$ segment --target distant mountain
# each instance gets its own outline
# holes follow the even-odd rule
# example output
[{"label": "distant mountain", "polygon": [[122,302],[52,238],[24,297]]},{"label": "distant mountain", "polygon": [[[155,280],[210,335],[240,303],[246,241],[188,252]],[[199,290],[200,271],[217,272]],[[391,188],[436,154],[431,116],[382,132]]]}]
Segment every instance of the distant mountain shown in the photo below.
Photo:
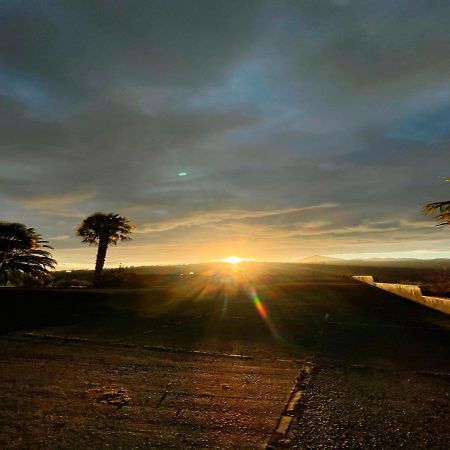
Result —
[{"label": "distant mountain", "polygon": [[386,267],[423,268],[439,268],[446,267],[450,268],[450,259],[443,258],[431,259],[397,258],[379,258],[357,259],[344,259],[320,255],[312,255],[295,261],[300,264],[319,264],[330,265],[353,266],[380,267]]},{"label": "distant mountain", "polygon": [[312,255],[310,256],[304,257],[297,261],[298,263],[313,264],[329,264],[340,263],[344,261],[340,258],[336,258],[327,256],[319,255]]},{"label": "distant mountain", "polygon": [[443,258],[429,259],[401,258],[370,258],[372,259],[350,260],[347,261],[348,265],[374,266],[414,268],[435,268],[450,267],[450,259]]}]

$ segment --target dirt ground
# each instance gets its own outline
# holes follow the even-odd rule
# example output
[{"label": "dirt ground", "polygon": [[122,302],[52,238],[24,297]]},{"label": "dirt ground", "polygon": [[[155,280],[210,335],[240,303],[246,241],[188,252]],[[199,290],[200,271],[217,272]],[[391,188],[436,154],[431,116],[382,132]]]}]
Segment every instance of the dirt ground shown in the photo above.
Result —
[{"label": "dirt ground", "polygon": [[294,361],[246,359],[241,357],[198,355],[179,352],[145,350],[138,347],[125,347],[34,337],[0,340],[1,349],[0,396],[2,408],[0,419],[0,448],[128,449],[133,448],[262,448],[284,407],[299,369],[299,363]]}]

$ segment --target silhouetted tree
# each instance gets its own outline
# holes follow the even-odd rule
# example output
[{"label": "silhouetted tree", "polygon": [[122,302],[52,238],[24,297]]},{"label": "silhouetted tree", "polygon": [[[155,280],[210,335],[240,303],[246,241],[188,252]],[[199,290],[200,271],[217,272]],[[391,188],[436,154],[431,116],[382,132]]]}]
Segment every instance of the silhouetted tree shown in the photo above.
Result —
[{"label": "silhouetted tree", "polygon": [[0,284],[5,285],[8,281],[15,284],[19,283],[25,278],[40,279],[50,273],[50,269],[54,269],[56,262],[52,257],[50,252],[46,250],[53,248],[32,228],[27,228],[24,224],[18,223],[0,222]]},{"label": "silhouetted tree", "polygon": [[[430,214],[435,214],[435,220],[439,221],[438,226],[450,225],[450,200],[448,201],[435,202],[425,205],[423,209],[425,213]],[[446,181],[450,181],[450,178],[447,178]]]},{"label": "silhouetted tree", "polygon": [[98,245],[94,278],[94,286],[98,285],[105,261],[107,250],[110,243],[116,245],[118,241],[130,240],[131,238],[127,235],[135,228],[134,225],[130,224],[129,219],[114,213],[107,214],[98,212],[86,218],[77,229],[77,235],[83,238],[82,241],[91,245]]}]

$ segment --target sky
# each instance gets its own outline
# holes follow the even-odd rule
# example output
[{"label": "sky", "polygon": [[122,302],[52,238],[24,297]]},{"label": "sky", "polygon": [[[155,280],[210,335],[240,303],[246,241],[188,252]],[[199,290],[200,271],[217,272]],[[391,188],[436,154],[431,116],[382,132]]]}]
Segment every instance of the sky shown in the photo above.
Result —
[{"label": "sky", "polygon": [[0,188],[1,220],[20,222],[34,228],[52,243],[59,268],[92,267],[96,249],[87,247],[74,235],[77,224],[95,211],[122,213],[137,225],[132,240],[109,250],[108,265],[147,265],[221,259],[231,255],[260,260],[294,261],[304,256],[320,254],[340,256],[450,257],[450,229],[436,225],[420,211],[426,202],[450,199],[450,185],[442,179],[450,175],[450,2],[446,0],[244,0],[95,0],[0,1]]}]

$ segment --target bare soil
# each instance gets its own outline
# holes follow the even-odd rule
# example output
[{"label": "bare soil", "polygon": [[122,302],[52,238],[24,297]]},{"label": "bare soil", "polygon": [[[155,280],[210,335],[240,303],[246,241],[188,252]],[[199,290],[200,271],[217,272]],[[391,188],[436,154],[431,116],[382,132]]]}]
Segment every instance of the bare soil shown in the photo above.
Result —
[{"label": "bare soil", "polygon": [[261,360],[145,350],[138,347],[134,348],[31,337],[19,339],[3,338],[1,342],[0,398],[2,407],[0,417],[0,448],[126,449],[163,448],[262,448],[283,409],[300,365],[292,361]]}]

